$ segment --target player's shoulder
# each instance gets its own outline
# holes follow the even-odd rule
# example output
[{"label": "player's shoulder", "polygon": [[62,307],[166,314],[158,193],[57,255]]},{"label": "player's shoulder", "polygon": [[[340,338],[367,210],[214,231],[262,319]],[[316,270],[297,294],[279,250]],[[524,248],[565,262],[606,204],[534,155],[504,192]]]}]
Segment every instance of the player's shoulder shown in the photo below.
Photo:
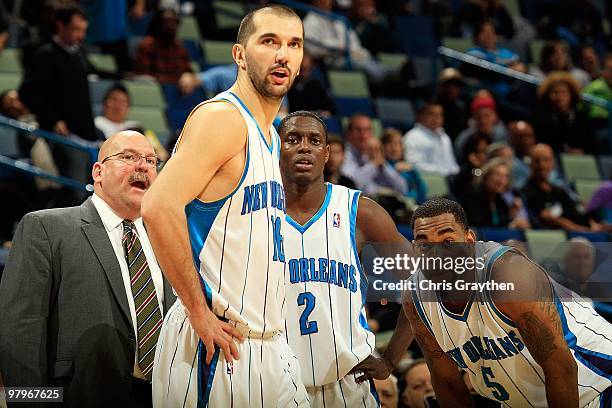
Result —
[{"label": "player's shoulder", "polygon": [[237,106],[228,100],[221,98],[214,98],[201,103],[194,108],[190,114],[188,121],[201,120],[206,121],[210,125],[220,124],[224,126],[235,124],[243,123],[241,114]]}]

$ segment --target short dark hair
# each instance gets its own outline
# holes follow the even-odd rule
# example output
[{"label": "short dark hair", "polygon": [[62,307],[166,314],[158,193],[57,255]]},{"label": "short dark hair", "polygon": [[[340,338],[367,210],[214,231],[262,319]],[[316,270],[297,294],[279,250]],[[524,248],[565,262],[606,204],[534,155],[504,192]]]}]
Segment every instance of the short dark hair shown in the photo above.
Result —
[{"label": "short dark hair", "polygon": [[477,131],[468,138],[463,146],[462,150],[462,154],[460,160],[464,163],[468,161],[469,155],[476,152],[481,142],[486,142],[489,146],[492,142],[491,138],[488,134],[478,131]]},{"label": "short dark hair", "polygon": [[74,4],[69,4],[64,6],[60,7],[54,11],[54,19],[55,23],[61,23],[64,25],[69,25],[74,15],[77,15],[82,18],[86,20],[87,18],[83,11],[78,5]]},{"label": "short dark hair", "polygon": [[419,116],[425,113],[430,107],[435,106],[442,106],[442,103],[438,100],[434,98],[432,98],[423,102],[418,106],[417,111],[417,116]]},{"label": "short dark hair", "polygon": [[131,102],[131,98],[129,93],[126,87],[119,83],[117,83],[113,85],[105,92],[103,99],[103,103],[105,103],[112,93],[118,91],[123,93],[127,95],[129,104]]},{"label": "short dark hair", "polygon": [[237,43],[245,46],[250,36],[254,33],[256,29],[254,21],[253,21],[256,14],[263,11],[269,11],[281,17],[294,17],[301,21],[300,17],[290,8],[279,4],[270,4],[251,11],[245,15],[240,24],[237,36]]},{"label": "short dark hair", "polygon": [[487,25],[491,25],[496,32],[496,28],[494,22],[490,19],[482,19],[477,23],[474,31],[473,32],[472,38],[475,44],[477,41],[478,37]]},{"label": "short dark hair", "polygon": [[365,117],[371,120],[371,117],[368,115],[362,112],[357,112],[350,116],[350,117],[348,121],[347,128],[347,130],[351,130],[352,129],[354,120],[359,117]]},{"label": "short dark hair", "polygon": [[434,198],[426,201],[415,210],[412,216],[411,223],[411,229],[414,229],[414,225],[417,218],[429,218],[445,214],[452,214],[454,217],[457,223],[463,227],[466,232],[468,229],[468,223],[466,213],[460,204],[452,200],[444,198]]},{"label": "short dark hair", "polygon": [[317,121],[321,125],[325,139],[327,145],[328,137],[327,132],[327,127],[323,120],[315,113],[310,111],[303,110],[299,110],[289,114],[282,119],[278,127],[278,131],[279,135],[286,131],[288,121],[294,118],[301,117],[311,118]]},{"label": "short dark hair", "polygon": [[329,145],[336,144],[342,147],[343,152],[345,148],[344,141],[340,136],[335,133],[329,133],[327,136],[327,144]]}]

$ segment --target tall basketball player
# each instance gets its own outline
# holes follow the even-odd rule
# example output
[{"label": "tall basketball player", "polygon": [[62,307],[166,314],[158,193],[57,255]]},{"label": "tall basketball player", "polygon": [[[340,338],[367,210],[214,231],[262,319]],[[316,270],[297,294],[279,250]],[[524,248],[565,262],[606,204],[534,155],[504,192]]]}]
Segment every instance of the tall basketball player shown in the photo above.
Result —
[{"label": "tall basketball player", "polygon": [[299,365],[280,332],[284,329],[284,319],[281,311],[284,298],[284,269],[283,228],[285,213],[284,193],[279,168],[280,141],[272,126],[283,96],[287,93],[298,72],[303,54],[303,27],[300,19],[291,9],[273,4],[247,14],[241,23],[232,54],[238,69],[237,81],[230,89],[196,107],[189,117],[173,154],[159,178],[159,187],[149,191],[143,202],[143,214],[157,258],[179,298],[165,319],[156,354],[153,383],[154,405],[159,407],[234,406],[268,407],[307,404],[306,394],[300,380]]},{"label": "tall basketball player", "polygon": [[[284,236],[286,265],[286,334],[289,345],[299,358],[302,371],[302,380],[306,386],[311,405],[317,407],[335,407],[378,406],[379,402],[372,381],[359,383],[353,371],[357,365],[367,360],[370,369],[377,368],[388,376],[393,365],[402,353],[383,361],[370,355],[376,346],[374,336],[368,328],[364,308],[367,284],[358,255],[365,242],[382,242],[408,245],[407,241],[397,230],[389,215],[375,202],[360,195],[360,191],[324,182],[323,171],[329,155],[326,126],[314,113],[299,110],[285,117],[278,128],[281,141],[281,172],[286,193],[287,223]],[[412,339],[405,316],[402,312],[398,324],[404,341],[394,341],[404,345],[404,350]]]},{"label": "tall basketball player", "polygon": [[[460,275],[452,271],[436,270],[420,270],[414,276],[416,282],[427,281],[438,283],[445,281],[451,285],[449,290],[418,285],[403,304],[416,338],[425,356],[431,372],[433,387],[441,406],[472,406],[468,390],[457,369],[466,370],[477,393],[511,407],[612,407],[612,327],[586,303],[572,301],[573,294],[550,279],[540,267],[515,249],[492,242],[477,242],[473,231],[469,230],[464,210],[455,202],[444,199],[433,199],[417,208],[413,216],[414,245],[424,254],[430,254],[434,246],[443,243],[445,248],[459,247],[453,243],[469,243],[460,252],[471,248],[469,256],[484,259],[484,268],[473,268]],[[483,290],[456,291],[458,280],[486,284]],[[513,283],[514,289],[495,286],[490,282]]]}]

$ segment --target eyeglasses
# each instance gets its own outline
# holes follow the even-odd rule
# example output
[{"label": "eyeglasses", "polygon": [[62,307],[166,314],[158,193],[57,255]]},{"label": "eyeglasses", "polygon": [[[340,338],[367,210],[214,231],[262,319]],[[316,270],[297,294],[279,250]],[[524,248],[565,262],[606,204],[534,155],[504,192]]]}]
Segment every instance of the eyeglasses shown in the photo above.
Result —
[{"label": "eyeglasses", "polygon": [[145,159],[146,165],[152,168],[157,168],[161,161],[155,156],[147,156],[138,154],[134,152],[127,152],[121,152],[108,156],[103,159],[101,163],[103,163],[108,160],[112,160],[114,159],[122,161],[129,164],[136,164],[140,163],[141,159]]}]

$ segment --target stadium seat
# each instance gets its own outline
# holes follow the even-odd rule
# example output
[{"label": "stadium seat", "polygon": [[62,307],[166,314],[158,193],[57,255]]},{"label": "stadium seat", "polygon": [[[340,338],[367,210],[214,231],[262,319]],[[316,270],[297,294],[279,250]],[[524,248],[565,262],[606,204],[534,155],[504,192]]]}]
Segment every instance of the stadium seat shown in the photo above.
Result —
[{"label": "stadium seat", "polygon": [[204,90],[200,87],[196,88],[190,95],[182,95],[179,90],[177,85],[171,84],[161,84],[162,89],[166,103],[169,109],[187,111],[188,113],[199,103],[205,99]]},{"label": "stadium seat", "polygon": [[168,125],[163,110],[158,108],[144,107],[135,107],[129,110],[128,119],[134,120],[142,124],[145,129],[154,131],[155,133],[168,131]]},{"label": "stadium seat", "polygon": [[483,240],[490,241],[502,242],[507,240],[512,239],[520,241],[524,241],[524,239],[522,231],[514,229],[500,228],[494,228],[482,227],[478,229]]},{"label": "stadium seat", "polygon": [[102,79],[93,81],[89,81],[90,98],[92,106],[101,105],[103,102],[103,98],[107,91],[114,83],[112,80]]},{"label": "stadium seat", "polygon": [[434,66],[433,61],[437,62],[439,60],[436,58],[422,57],[413,57],[412,62],[416,77],[416,79],[424,84],[431,84],[435,82],[439,68],[438,66]]},{"label": "stadium seat", "polygon": [[561,255],[559,250],[560,244],[566,241],[566,235],[564,231],[558,230],[528,230],[524,233],[531,254],[537,262],[541,262],[544,260],[552,260],[559,259]]},{"label": "stadium seat", "polygon": [[406,131],[411,127],[412,127],[415,121],[415,114],[412,104],[407,100],[380,98],[377,98],[375,103],[379,118],[385,127],[389,126],[398,128],[399,130]]},{"label": "stadium seat", "polygon": [[602,174],[602,179],[607,180],[611,180],[612,178],[612,156],[603,155],[599,155],[598,158],[599,163]]},{"label": "stadium seat", "polygon": [[587,239],[592,242],[610,242],[610,234],[605,232],[585,232],[571,231],[567,232],[568,238],[582,237]]},{"label": "stadium seat", "polygon": [[342,125],[338,118],[336,117],[331,117],[327,118],[321,118],[325,124],[329,133],[335,133],[341,137],[343,132]]},{"label": "stadium seat", "polygon": [[203,58],[204,66],[209,67],[219,65],[233,64],[234,62],[232,55],[233,42],[220,41],[206,40],[202,40],[201,44],[203,53]]},{"label": "stadium seat", "polygon": [[540,55],[545,43],[543,40],[534,40],[530,42],[530,47],[531,59],[532,65],[536,66],[539,65],[540,61]]},{"label": "stadium seat", "polygon": [[375,116],[373,107],[371,102],[369,98],[338,97],[334,97],[334,102],[337,107],[339,112],[341,116],[345,116],[349,117],[356,113],[362,113],[367,115],[371,117]]},{"label": "stadium seat", "polygon": [[215,11],[215,18],[216,24],[218,29],[231,28],[235,28],[239,27],[241,21],[245,14],[245,10],[243,4],[237,1],[213,0],[213,7]]},{"label": "stadium seat", "polygon": [[0,73],[0,92],[10,89],[17,89],[22,81],[22,78],[21,74],[13,73]]},{"label": "stadium seat", "polygon": [[591,155],[580,155],[564,153],[560,155],[561,163],[565,177],[568,181],[573,182],[577,179],[585,179],[600,180],[601,178],[596,159]]},{"label": "stadium seat", "polygon": [[15,159],[20,158],[20,153],[18,145],[18,135],[16,130],[8,127],[2,126],[0,129],[0,155],[6,156]]},{"label": "stadium seat", "polygon": [[113,73],[117,73],[117,67],[116,62],[113,56],[104,54],[91,53],[87,57],[90,62],[95,68],[99,70]]},{"label": "stadium seat", "polygon": [[469,38],[455,37],[444,37],[442,40],[442,46],[458,51],[462,52],[466,52],[473,45],[473,41]]},{"label": "stadium seat", "polygon": [[448,195],[449,190],[447,181],[445,177],[438,174],[428,173],[422,172],[421,175],[422,178],[427,187],[427,198],[439,197],[443,197]]},{"label": "stadium seat", "polygon": [[[190,61],[194,61],[199,62],[202,58],[202,52],[200,48],[200,42],[192,39],[182,39],[182,43],[186,50],[187,50]],[[199,68],[198,71],[193,72],[199,72]]]},{"label": "stadium seat", "polygon": [[581,201],[586,205],[590,201],[592,196],[602,183],[602,181],[596,180],[591,180],[575,179],[575,186],[576,192],[580,198]]},{"label": "stadium seat", "polygon": [[132,107],[141,107],[164,108],[165,104],[164,98],[159,84],[155,81],[123,81],[130,95],[131,103]]},{"label": "stadium seat", "polygon": [[359,98],[362,97],[369,98],[370,94],[366,78],[364,73],[357,71],[336,71],[332,70],[328,72],[328,77],[332,94],[335,96]]},{"label": "stadium seat", "polygon": [[197,41],[201,40],[200,39],[200,35],[198,27],[196,18],[192,16],[186,16],[181,18],[177,33],[178,38],[183,39],[189,39]]},{"label": "stadium seat", "polygon": [[20,51],[17,49],[13,49],[5,48],[0,55],[0,72],[7,73],[21,73],[22,71],[20,60]]},{"label": "stadium seat", "polygon": [[388,67],[397,71],[408,61],[408,57],[404,54],[384,53],[378,53],[378,60],[383,66]]}]

